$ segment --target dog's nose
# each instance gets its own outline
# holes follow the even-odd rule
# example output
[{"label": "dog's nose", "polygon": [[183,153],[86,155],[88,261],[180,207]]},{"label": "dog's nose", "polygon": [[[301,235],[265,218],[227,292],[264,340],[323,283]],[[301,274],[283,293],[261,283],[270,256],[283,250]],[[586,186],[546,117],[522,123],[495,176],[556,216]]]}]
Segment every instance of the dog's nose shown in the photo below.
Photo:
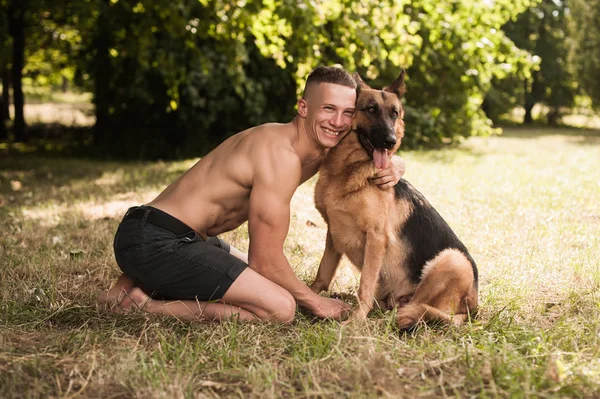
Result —
[{"label": "dog's nose", "polygon": [[395,136],[391,135],[389,135],[384,139],[384,143],[385,148],[390,149],[394,147],[397,141]]}]

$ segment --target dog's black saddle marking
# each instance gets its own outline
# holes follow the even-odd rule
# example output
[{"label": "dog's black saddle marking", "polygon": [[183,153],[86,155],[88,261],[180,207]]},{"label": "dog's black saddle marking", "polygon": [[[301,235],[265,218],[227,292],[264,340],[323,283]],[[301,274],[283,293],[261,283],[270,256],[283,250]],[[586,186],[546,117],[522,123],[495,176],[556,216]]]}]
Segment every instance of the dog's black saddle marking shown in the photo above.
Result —
[{"label": "dog's black saddle marking", "polygon": [[420,282],[423,266],[444,250],[451,248],[457,249],[467,257],[473,268],[475,284],[477,285],[478,279],[476,264],[465,246],[442,217],[431,205],[421,193],[417,190],[405,179],[401,179],[394,188],[396,198],[407,201],[411,204],[412,211],[407,220],[399,232],[400,239],[408,243],[409,252],[405,266],[408,270],[411,282],[416,283]]}]

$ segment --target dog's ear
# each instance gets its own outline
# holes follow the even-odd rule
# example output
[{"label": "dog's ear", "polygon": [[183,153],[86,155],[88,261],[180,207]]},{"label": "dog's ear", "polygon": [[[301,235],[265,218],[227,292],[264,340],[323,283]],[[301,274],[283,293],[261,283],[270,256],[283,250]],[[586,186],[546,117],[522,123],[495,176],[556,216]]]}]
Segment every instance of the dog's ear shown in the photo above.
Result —
[{"label": "dog's ear", "polygon": [[357,85],[357,89],[356,90],[358,94],[362,89],[370,89],[370,88],[362,79],[358,73],[359,72],[354,72],[352,76],[355,81],[356,81]]},{"label": "dog's ear", "polygon": [[406,70],[402,69],[399,75],[393,83],[389,86],[383,89],[385,91],[396,94],[398,97],[402,97],[405,93],[406,91],[405,82],[404,84],[405,71]]}]

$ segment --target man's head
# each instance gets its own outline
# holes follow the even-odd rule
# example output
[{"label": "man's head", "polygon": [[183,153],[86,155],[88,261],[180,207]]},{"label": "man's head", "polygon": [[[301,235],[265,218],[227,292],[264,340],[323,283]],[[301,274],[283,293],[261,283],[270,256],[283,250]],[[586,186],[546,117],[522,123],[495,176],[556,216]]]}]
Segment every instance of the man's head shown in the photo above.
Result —
[{"label": "man's head", "polygon": [[345,70],[335,67],[318,67],[310,73],[307,79],[303,95],[298,101],[298,115],[303,119],[307,133],[316,140],[319,145],[325,148],[334,147],[350,130],[354,113],[356,97],[356,82]]},{"label": "man's head", "polygon": [[352,89],[357,89],[357,84],[353,77],[342,68],[331,66],[321,66],[314,69],[309,75],[306,80],[304,92],[302,97],[305,98],[310,90],[316,85],[326,83],[334,84],[348,87]]}]

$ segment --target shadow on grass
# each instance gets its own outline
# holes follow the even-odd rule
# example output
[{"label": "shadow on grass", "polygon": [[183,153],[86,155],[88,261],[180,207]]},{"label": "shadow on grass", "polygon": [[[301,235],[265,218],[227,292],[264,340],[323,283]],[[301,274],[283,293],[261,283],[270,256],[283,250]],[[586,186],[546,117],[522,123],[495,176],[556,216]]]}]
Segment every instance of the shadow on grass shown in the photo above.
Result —
[{"label": "shadow on grass", "polygon": [[86,159],[47,157],[29,154],[11,155],[0,157],[0,196],[5,195],[9,204],[30,204],[53,200],[53,201],[101,199],[108,199],[116,195],[148,189],[164,188],[190,167],[190,161],[172,163],[135,161],[129,162],[102,161]]},{"label": "shadow on grass", "polygon": [[181,136],[174,134],[165,136],[165,130],[171,130],[172,126],[154,127],[146,127],[136,126],[132,127],[116,126],[101,132],[95,131],[92,126],[67,125],[59,123],[39,123],[30,124],[27,128],[27,142],[15,142],[15,136],[10,128],[8,132],[8,139],[0,140],[0,155],[33,154],[46,157],[75,158],[122,161],[135,160],[155,161],[160,160],[176,161],[196,157],[203,157],[227,137],[213,138],[196,133],[190,135],[189,141],[182,141]]},{"label": "shadow on grass", "polygon": [[4,314],[0,327],[17,327],[25,331],[36,331],[49,327],[56,331],[60,330],[67,331],[77,331],[85,328],[97,331],[99,335],[103,333],[112,334],[117,330],[122,333],[137,335],[145,329],[149,323],[161,321],[167,327],[174,330],[183,329],[184,333],[193,327],[193,323],[186,323],[173,318],[161,317],[150,317],[142,312],[136,311],[126,315],[112,313],[105,305],[86,304],[78,305],[73,303],[64,305],[54,309],[49,308],[47,304],[33,300],[23,302],[10,300],[5,302],[1,308]]},{"label": "shadow on grass", "polygon": [[[29,153],[25,151],[0,155],[0,205],[34,204],[51,201],[82,200],[98,199],[103,200],[112,198],[117,195],[149,189],[161,190],[172,182],[191,165],[191,161],[168,161],[110,161],[93,158],[73,158],[59,152]],[[557,136],[566,137],[569,143],[584,145],[600,145],[600,130],[568,127],[552,127],[536,125],[529,127],[506,126],[500,138],[535,139],[543,137]],[[467,157],[478,158],[489,154],[479,146],[463,145],[452,145],[445,147],[418,150],[420,156],[433,162],[450,163],[460,158]],[[412,152],[401,149],[400,154]]]}]

